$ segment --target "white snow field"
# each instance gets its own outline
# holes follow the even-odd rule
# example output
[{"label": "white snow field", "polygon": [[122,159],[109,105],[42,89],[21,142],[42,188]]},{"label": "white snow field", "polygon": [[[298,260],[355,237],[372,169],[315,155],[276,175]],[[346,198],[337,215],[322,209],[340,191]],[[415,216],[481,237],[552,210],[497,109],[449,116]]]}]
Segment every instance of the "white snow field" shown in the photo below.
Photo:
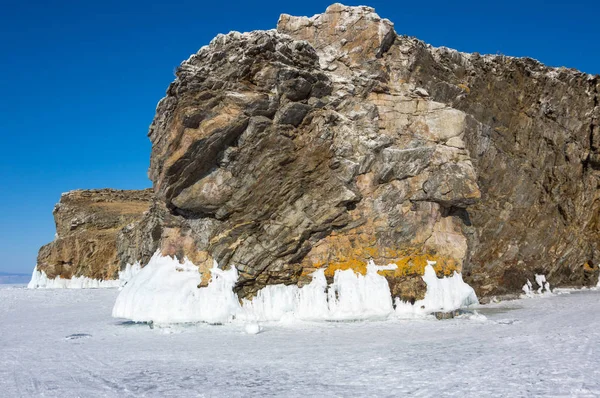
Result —
[{"label": "white snow field", "polygon": [[118,289],[72,290],[37,290],[9,287],[0,289],[0,397],[7,397],[240,397],[263,396],[301,397],[442,396],[469,397],[521,397],[554,396],[594,397],[600,395],[600,291],[578,291],[567,294],[542,295],[520,300],[478,307],[479,314],[441,321],[433,319],[344,322],[268,322],[256,324],[233,323],[222,326],[195,324],[155,328],[111,318]]}]

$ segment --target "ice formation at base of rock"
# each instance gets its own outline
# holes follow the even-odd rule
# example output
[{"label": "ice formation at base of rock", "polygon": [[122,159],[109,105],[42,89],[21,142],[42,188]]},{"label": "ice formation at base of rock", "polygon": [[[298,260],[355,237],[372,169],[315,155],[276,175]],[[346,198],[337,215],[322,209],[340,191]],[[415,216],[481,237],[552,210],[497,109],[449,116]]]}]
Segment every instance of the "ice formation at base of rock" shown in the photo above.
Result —
[{"label": "ice formation at base of rock", "polygon": [[113,280],[99,280],[86,277],[62,278],[59,276],[55,278],[49,278],[44,271],[38,271],[37,266],[33,269],[32,277],[27,287],[31,289],[43,288],[48,289],[78,289],[101,288],[115,288],[124,286],[130,280],[142,269],[139,261],[134,264],[127,264],[125,269],[119,272],[119,279]]},{"label": "ice formation at base of rock", "polygon": [[146,266],[125,286],[118,296],[112,313],[114,317],[130,319],[137,322],[152,321],[156,323],[179,323],[203,321],[210,323],[222,323],[230,321],[239,309],[239,301],[232,289],[237,279],[237,270],[233,268],[227,271],[220,270],[216,266],[211,270],[212,280],[206,288],[197,288],[201,281],[201,275],[196,265],[186,259],[182,265],[176,260],[168,256],[164,257],[157,252]]},{"label": "ice formation at base of rock", "polygon": [[395,303],[395,308],[396,314],[400,317],[422,315],[438,311],[445,312],[453,311],[460,308],[469,306],[474,304],[478,304],[478,300],[473,288],[464,282],[461,274],[455,272],[451,277],[437,278],[434,268],[435,262],[429,260],[422,278],[427,285],[427,290],[424,299],[416,301],[414,304],[403,302],[396,298]]},{"label": "ice formation at base of rock", "polygon": [[141,271],[142,267],[139,261],[136,261],[133,265],[128,263],[124,270],[118,272],[119,277],[120,287],[124,286],[131,280]]},{"label": "ice formation at base of rock", "polygon": [[59,276],[53,279],[48,277],[44,271],[38,271],[36,266],[33,272],[31,280],[28,285],[28,288],[32,289],[41,288],[53,289],[66,288],[74,289],[91,288],[113,288],[121,286],[119,280],[99,280],[86,277],[76,277],[69,279],[64,279]]},{"label": "ice formation at base of rock", "polygon": [[549,282],[547,282],[545,275],[535,274],[535,280],[537,285],[539,286],[537,290],[538,291],[534,290],[532,282],[528,278],[526,284],[522,288],[523,291],[526,297],[534,297],[534,293],[541,294],[550,294],[552,293]]},{"label": "ice formation at base of rock", "polygon": [[333,283],[328,286],[323,269],[318,270],[313,273],[311,283],[301,288],[296,286],[274,285],[268,286],[260,290],[255,298],[251,300],[242,300],[241,311],[237,318],[252,321],[274,321],[290,319],[311,320],[344,320],[386,318],[393,313],[394,309],[388,283],[385,278],[376,273],[381,270],[395,269],[396,265],[378,266],[371,261],[368,265],[366,275],[358,274],[351,270],[339,270],[335,273]]},{"label": "ice formation at base of rock", "polygon": [[397,301],[395,310],[387,280],[378,271],[395,269],[397,265],[378,266],[370,261],[365,275],[358,274],[351,270],[337,270],[332,283],[328,286],[323,269],[313,272],[311,283],[305,286],[270,285],[260,290],[252,300],[242,299],[241,304],[233,289],[238,276],[237,269],[222,270],[215,264],[211,271],[212,278],[207,287],[198,288],[201,278],[198,268],[187,259],[182,264],[170,257],[163,257],[157,252],[146,266],[123,289],[117,299],[112,313],[114,317],[128,319],[138,322],[152,322],[160,324],[193,322],[222,323],[237,321],[253,323],[271,321],[303,320],[307,321],[385,319],[391,316],[408,314],[417,315],[437,311],[450,311],[473,304],[478,303],[474,290],[462,280],[462,275],[454,273],[453,277],[438,279],[430,262],[423,277],[428,287],[425,298],[414,305]]}]

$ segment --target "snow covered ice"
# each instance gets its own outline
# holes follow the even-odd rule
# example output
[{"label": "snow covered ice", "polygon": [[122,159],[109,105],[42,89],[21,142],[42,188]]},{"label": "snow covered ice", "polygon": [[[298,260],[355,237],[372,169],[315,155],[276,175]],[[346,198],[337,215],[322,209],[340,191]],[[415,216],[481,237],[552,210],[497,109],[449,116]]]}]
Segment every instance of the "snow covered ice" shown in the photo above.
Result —
[{"label": "snow covered ice", "polygon": [[254,322],[302,320],[307,321],[327,320],[334,321],[386,319],[391,316],[424,315],[436,311],[450,311],[478,303],[474,290],[462,280],[462,276],[456,273],[451,277],[438,279],[433,268],[434,263],[430,262],[426,268],[423,278],[428,287],[425,298],[413,304],[397,302],[395,311],[387,280],[377,272],[397,268],[394,264],[382,266],[369,262],[366,274],[362,275],[350,270],[336,270],[332,284],[328,285],[323,268],[314,272],[311,283],[303,287],[280,285],[271,285],[261,289],[252,300],[243,299],[241,304],[233,289],[238,277],[237,270],[233,267],[228,270],[220,270],[216,262],[211,270],[211,279],[207,287],[197,288],[202,279],[197,267],[187,259],[181,265],[176,259],[161,255],[158,251],[150,261],[123,289],[116,301],[112,316],[140,322],[152,322],[160,324],[198,322],[218,324],[236,321]]},{"label": "snow covered ice", "polygon": [[474,314],[455,319],[440,321],[433,319],[344,322],[281,322],[264,324],[262,333],[248,334],[245,323],[234,323],[218,326],[204,324],[160,326],[153,327],[111,318],[111,310],[119,291],[113,288],[95,290],[0,288],[0,397],[107,397],[284,396],[288,397],[379,396],[422,396],[493,397],[566,396],[591,397],[600,395],[600,291],[586,291],[544,296],[477,307],[478,317]]},{"label": "snow covered ice", "polygon": [[[222,270],[214,265],[208,287],[197,289],[201,276],[196,265],[156,254],[145,268],[125,269],[120,276],[128,281],[120,292],[116,289],[48,289],[0,288],[0,396],[102,397],[229,396],[447,396],[470,397],[493,396],[597,396],[600,392],[600,291],[592,290],[540,295],[538,300],[524,299],[480,306],[473,290],[458,273],[446,278],[437,278],[432,263],[427,266],[423,278],[428,287],[424,299],[413,304],[392,301],[387,282],[378,271],[394,269],[394,265],[379,266],[369,262],[365,276],[349,270],[337,272],[329,286],[322,269],[315,272],[311,283],[303,287],[274,285],[262,289],[254,299],[240,302],[232,289],[238,277],[236,269]],[[450,320],[439,321],[425,315],[433,311],[448,311],[469,306],[469,311]],[[547,281],[538,276],[535,283],[545,287]]]}]

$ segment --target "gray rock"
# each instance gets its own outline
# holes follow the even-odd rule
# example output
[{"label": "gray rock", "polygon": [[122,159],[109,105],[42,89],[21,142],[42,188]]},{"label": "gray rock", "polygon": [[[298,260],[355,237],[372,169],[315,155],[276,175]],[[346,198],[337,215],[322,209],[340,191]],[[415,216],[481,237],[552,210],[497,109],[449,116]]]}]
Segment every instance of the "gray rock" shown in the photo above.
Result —
[{"label": "gray rock", "polygon": [[311,109],[310,105],[299,103],[290,103],[281,108],[281,109],[276,117],[275,121],[280,124],[286,124],[298,127],[304,119],[307,114]]}]

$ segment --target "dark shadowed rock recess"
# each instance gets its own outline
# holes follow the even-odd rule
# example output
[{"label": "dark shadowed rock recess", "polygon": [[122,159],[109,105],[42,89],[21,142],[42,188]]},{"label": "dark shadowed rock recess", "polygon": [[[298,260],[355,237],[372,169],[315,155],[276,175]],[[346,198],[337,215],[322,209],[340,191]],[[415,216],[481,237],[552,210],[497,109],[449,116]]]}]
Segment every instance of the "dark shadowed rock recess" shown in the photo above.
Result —
[{"label": "dark shadowed rock recess", "polygon": [[396,271],[384,271],[393,295],[409,300],[422,298],[426,287],[420,277],[427,260],[435,260],[438,276],[460,271],[481,297],[516,293],[536,273],[545,274],[552,285],[591,286],[598,280],[600,209],[600,134],[599,77],[569,69],[547,67],[532,59],[462,53],[445,48],[434,48],[416,39],[397,35],[391,22],[380,18],[370,7],[348,7],[335,3],[324,13],[310,18],[282,15],[276,30],[220,35],[180,65],[164,99],[160,101],[149,132],[152,148],[149,175],[154,185],[154,200],[150,209],[118,232],[116,247],[120,266],[140,260],[145,264],[157,248],[165,255],[188,256],[204,273],[216,260],[221,268],[236,267],[241,274],[236,289],[240,296],[249,296],[267,284],[306,284],[315,268],[325,268],[327,278],[340,268],[364,272],[369,258],[380,264],[397,263]]}]

